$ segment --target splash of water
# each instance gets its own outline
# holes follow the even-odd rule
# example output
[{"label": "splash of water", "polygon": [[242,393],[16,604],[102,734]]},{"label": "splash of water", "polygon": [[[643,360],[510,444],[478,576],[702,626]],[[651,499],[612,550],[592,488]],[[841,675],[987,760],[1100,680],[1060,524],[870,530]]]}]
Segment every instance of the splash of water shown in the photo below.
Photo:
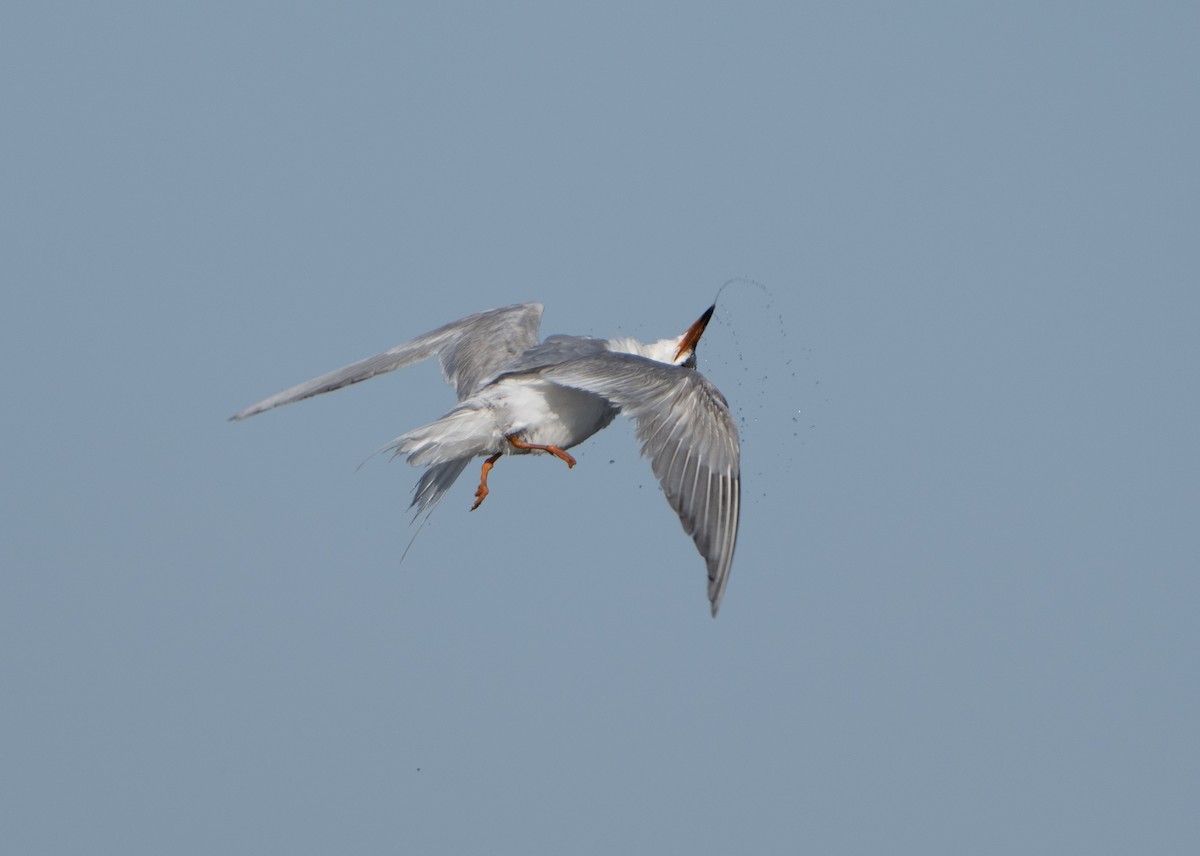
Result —
[{"label": "splash of water", "polygon": [[720,286],[713,301],[714,305],[718,303],[721,295],[727,287],[737,284],[757,287],[768,299],[769,303],[773,306],[774,302],[774,296],[768,287],[762,283],[756,280],[742,277],[735,277],[727,280]]},{"label": "splash of water", "polygon": [[[786,470],[794,466],[795,444],[801,444],[797,417],[802,411],[803,396],[800,390],[794,360],[798,355],[789,340],[789,327],[779,309],[773,291],[760,281],[744,277],[735,277],[724,282],[717,291],[714,303],[720,301],[728,287],[739,286],[742,290],[738,295],[750,299],[732,300],[720,306],[714,318],[726,328],[735,359],[733,385],[729,396],[743,442],[743,450],[749,452],[744,464],[759,459],[754,450],[763,442],[771,448],[771,459]],[[776,332],[772,335],[763,330],[757,315],[761,308],[776,320]],[[756,323],[739,323],[738,311],[750,309]],[[759,331],[749,338],[738,332],[748,326]],[[791,441],[782,444],[782,435],[790,433]],[[760,471],[755,474],[758,481],[766,474]]]}]

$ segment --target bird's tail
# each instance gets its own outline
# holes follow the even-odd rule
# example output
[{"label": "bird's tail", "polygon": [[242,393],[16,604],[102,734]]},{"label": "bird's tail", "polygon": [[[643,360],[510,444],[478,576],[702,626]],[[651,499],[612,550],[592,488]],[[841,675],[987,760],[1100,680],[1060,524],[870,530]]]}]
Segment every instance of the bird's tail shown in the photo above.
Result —
[{"label": "bird's tail", "polygon": [[416,508],[415,517],[427,511],[432,511],[463,471],[471,459],[463,458],[437,464],[430,467],[422,474],[415,488],[410,508]]},{"label": "bird's tail", "polygon": [[[465,404],[457,407],[436,421],[401,435],[384,448],[396,455],[406,455],[408,463],[417,466],[429,466],[455,463],[481,455],[488,454],[502,446],[503,438],[491,410]],[[465,465],[460,463],[446,484],[447,488]],[[448,466],[441,476],[435,477],[431,482],[450,474],[451,470]]]},{"label": "bird's tail", "polygon": [[432,513],[445,494],[472,459],[464,458],[457,460],[444,462],[430,467],[423,473],[416,486],[410,508],[416,507],[412,520],[413,524],[420,520],[420,524],[417,528],[400,558],[399,564],[403,564],[417,537],[423,529]]}]

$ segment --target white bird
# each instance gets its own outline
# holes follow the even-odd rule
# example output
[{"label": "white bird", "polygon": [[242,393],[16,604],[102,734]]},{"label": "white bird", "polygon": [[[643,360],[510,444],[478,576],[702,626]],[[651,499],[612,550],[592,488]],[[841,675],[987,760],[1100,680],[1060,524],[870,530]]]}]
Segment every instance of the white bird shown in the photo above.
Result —
[{"label": "white bird", "polygon": [[737,538],[740,492],[740,445],[735,423],[723,394],[696,369],[695,348],[714,311],[713,305],[681,335],[646,344],[630,338],[607,339],[554,335],[538,343],[542,304],[528,303],[478,313],[446,325],[389,350],[277,393],[230,417],[237,421],[281,405],[328,392],[438,355],[445,378],[456,390],[459,403],[437,421],[403,434],[383,448],[427,468],[416,485],[412,504],[419,514],[434,507],[474,457],[485,457],[472,511],[488,496],[488,474],[501,456],[547,452],[573,467],[576,461],[567,451],[605,427],[623,410],[636,422],[636,433],[667,498],[706,563],[712,616],[716,616],[729,575]]}]

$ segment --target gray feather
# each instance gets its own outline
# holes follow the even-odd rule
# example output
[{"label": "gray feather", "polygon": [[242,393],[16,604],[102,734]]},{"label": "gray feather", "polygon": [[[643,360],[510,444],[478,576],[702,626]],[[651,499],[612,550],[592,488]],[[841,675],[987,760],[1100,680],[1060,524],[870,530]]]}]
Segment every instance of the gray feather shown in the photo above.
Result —
[{"label": "gray feather", "polygon": [[538,376],[603,396],[635,420],[637,436],[667,499],[706,562],[708,573],[708,594],[715,617],[726,586],[736,544],[740,509],[740,440],[725,398],[703,375],[693,369],[662,363],[631,354],[607,352],[536,370]]},{"label": "gray feather", "polygon": [[422,474],[414,490],[413,499],[410,507],[415,507],[417,516],[435,507],[470,462],[470,457],[429,466]]},{"label": "gray feather", "polygon": [[279,392],[235,414],[230,420],[240,420],[267,410],[341,388],[418,362],[439,355],[444,378],[455,388],[458,399],[463,400],[479,389],[483,382],[500,371],[537,343],[543,306],[538,303],[528,303],[482,312],[448,324],[386,351]]}]

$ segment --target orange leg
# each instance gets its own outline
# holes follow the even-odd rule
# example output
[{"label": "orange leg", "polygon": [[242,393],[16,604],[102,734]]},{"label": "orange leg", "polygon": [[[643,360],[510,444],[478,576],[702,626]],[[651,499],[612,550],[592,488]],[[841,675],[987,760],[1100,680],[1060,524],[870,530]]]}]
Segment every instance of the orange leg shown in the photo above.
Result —
[{"label": "orange leg", "polygon": [[496,462],[501,457],[501,453],[496,453],[485,460],[482,466],[481,473],[481,480],[478,488],[475,494],[475,501],[470,510],[473,511],[479,507],[488,494],[487,479],[490,471]]},{"label": "orange leg", "polygon": [[566,463],[570,469],[576,464],[576,460],[569,454],[559,447],[552,445],[529,444],[519,438],[515,433],[507,437],[507,440],[515,447],[519,449],[536,450],[547,452],[553,455]]}]

